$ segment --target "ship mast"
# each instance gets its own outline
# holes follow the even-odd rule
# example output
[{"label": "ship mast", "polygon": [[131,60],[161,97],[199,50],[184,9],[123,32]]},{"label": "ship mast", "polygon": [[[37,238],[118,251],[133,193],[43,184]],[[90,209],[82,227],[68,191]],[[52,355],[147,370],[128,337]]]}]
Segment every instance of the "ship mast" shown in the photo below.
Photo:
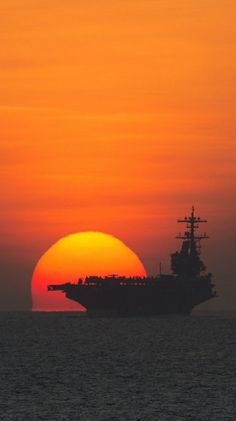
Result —
[{"label": "ship mast", "polygon": [[175,238],[183,240],[181,251],[171,254],[171,267],[174,274],[179,276],[184,277],[190,278],[200,276],[201,272],[205,271],[206,267],[200,258],[200,240],[209,238],[206,234],[196,234],[196,230],[199,228],[199,224],[207,222],[207,221],[195,216],[195,210],[193,205],[190,216],[183,219],[178,220],[179,223],[186,223],[187,229],[184,234],[180,234]]},{"label": "ship mast", "polygon": [[181,223],[186,223],[188,231],[187,230],[184,234],[180,234],[176,236],[177,239],[181,239],[184,240],[189,241],[190,249],[190,255],[199,254],[200,244],[200,240],[209,238],[206,234],[206,233],[200,235],[196,235],[195,232],[199,227],[199,223],[206,223],[207,221],[208,220],[204,220],[199,217],[195,217],[195,209],[193,205],[192,207],[191,216],[180,219],[176,222]]}]

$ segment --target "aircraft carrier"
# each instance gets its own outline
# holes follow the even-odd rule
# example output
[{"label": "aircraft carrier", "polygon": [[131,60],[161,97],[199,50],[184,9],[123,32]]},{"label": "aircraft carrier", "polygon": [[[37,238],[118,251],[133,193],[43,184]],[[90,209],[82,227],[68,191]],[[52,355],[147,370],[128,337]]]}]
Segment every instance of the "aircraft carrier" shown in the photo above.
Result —
[{"label": "aircraft carrier", "polygon": [[200,254],[201,247],[200,242],[208,238],[206,234],[197,234],[197,230],[201,224],[207,221],[195,216],[195,211],[193,206],[192,208],[191,215],[177,221],[186,224],[186,230],[183,234],[179,234],[176,238],[182,240],[181,250],[171,254],[171,274],[160,274],[155,277],[129,277],[112,275],[104,277],[94,276],[90,276],[84,279],[79,279],[77,284],[68,283],[59,285],[48,285],[48,291],[62,291],[66,297],[79,303],[87,309],[87,313],[91,315],[112,316],[150,316],[166,314],[172,314],[189,315],[194,307],[216,296],[211,273],[207,273],[205,265],[201,259]]}]

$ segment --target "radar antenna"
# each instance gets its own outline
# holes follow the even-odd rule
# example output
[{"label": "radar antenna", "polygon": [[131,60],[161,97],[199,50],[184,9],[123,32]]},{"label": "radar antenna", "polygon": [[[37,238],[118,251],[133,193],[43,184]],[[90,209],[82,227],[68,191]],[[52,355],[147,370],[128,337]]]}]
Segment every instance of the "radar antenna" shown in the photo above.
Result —
[{"label": "radar antenna", "polygon": [[192,205],[191,215],[177,221],[179,223],[185,223],[187,229],[183,234],[179,233],[176,238],[183,240],[181,251],[175,253],[171,255],[171,265],[173,273],[177,275],[184,276],[199,276],[206,268],[204,264],[200,259],[200,240],[209,238],[206,233],[202,234],[196,234],[196,229],[198,229],[200,223],[205,223],[208,221],[195,216],[195,209]]},{"label": "radar antenna", "polygon": [[190,255],[194,255],[197,251],[199,255],[200,243],[199,245],[200,240],[209,238],[206,234],[206,233],[198,235],[195,234],[196,229],[198,229],[200,223],[205,223],[208,221],[195,216],[195,209],[193,205],[192,207],[191,216],[180,219],[176,222],[181,223],[186,223],[187,231],[186,230],[184,234],[179,233],[176,237],[178,239],[186,240],[190,242]]}]

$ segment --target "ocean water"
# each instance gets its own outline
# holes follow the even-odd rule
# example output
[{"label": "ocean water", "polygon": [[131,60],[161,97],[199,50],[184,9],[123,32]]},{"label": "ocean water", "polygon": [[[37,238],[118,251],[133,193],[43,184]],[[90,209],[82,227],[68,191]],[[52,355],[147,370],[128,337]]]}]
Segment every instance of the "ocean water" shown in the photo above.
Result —
[{"label": "ocean water", "polygon": [[1,312],[0,320],[0,420],[6,421],[17,420],[23,421],[46,420],[102,420],[148,421],[153,420],[236,420],[236,319],[230,315],[207,316],[139,318],[90,318],[74,313],[7,313]]}]

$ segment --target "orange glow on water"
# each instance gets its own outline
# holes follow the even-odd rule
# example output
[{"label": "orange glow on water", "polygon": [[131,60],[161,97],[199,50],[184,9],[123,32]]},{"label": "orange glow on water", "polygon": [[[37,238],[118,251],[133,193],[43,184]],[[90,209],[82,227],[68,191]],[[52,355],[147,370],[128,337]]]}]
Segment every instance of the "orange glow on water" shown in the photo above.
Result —
[{"label": "orange glow on water", "polygon": [[146,276],[146,272],[141,262],[134,252],[128,248],[125,244],[113,236],[97,232],[81,232],[64,237],[58,241],[43,254],[38,263],[34,271],[32,281],[32,288],[33,310],[38,311],[55,311],[78,310],[83,309],[77,303],[66,299],[63,293],[59,292],[47,292],[47,284],[62,284],[66,282],[76,283],[79,277],[85,278],[90,275],[98,275],[103,276],[115,273],[118,275],[133,276]]}]

